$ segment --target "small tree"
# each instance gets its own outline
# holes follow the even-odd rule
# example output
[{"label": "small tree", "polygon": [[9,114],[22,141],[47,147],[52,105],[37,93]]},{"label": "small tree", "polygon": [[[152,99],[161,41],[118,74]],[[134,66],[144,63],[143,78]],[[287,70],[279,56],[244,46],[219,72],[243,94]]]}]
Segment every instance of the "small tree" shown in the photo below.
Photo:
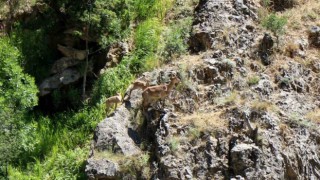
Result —
[{"label": "small tree", "polygon": [[21,57],[20,52],[13,46],[11,44],[7,38],[0,38],[0,178],[7,175],[6,168],[8,164],[14,160],[19,154],[21,145],[20,141],[19,128],[23,125],[21,122],[23,112],[34,106],[38,103],[37,93],[38,91],[33,78],[23,72],[23,71],[19,64],[19,60]]},{"label": "small tree", "polygon": [[279,36],[285,33],[285,29],[284,27],[287,23],[287,19],[286,17],[282,17],[278,16],[274,13],[273,13],[269,15],[264,19],[262,21],[262,26],[269,30],[273,32],[277,39],[277,47],[279,43]]}]

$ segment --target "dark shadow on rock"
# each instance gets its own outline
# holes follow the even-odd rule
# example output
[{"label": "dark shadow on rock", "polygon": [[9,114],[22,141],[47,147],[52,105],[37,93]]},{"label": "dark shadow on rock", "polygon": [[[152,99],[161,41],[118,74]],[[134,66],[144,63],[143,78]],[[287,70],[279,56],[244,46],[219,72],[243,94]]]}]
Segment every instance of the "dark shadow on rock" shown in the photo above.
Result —
[{"label": "dark shadow on rock", "polygon": [[130,101],[124,101],[125,106],[127,109],[131,109],[132,107],[132,106]]},{"label": "dark shadow on rock", "polygon": [[132,129],[133,128],[128,128],[128,133],[129,137],[133,140],[135,144],[140,144],[141,143],[141,139],[138,132]]}]

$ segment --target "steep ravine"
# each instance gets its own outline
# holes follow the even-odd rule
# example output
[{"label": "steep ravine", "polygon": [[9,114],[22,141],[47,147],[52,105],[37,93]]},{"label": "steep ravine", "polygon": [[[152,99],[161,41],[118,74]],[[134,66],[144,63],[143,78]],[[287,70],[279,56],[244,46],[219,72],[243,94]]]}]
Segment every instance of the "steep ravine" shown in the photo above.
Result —
[{"label": "steep ravine", "polygon": [[[166,83],[173,72],[182,80],[165,101],[165,105],[157,104],[145,109],[141,107],[142,98],[140,89],[132,91],[131,97],[116,109],[114,113],[102,121],[96,129],[89,158],[86,167],[86,173],[89,179],[291,179],[320,179],[320,134],[317,114],[311,117],[310,112],[320,112],[320,90],[318,86],[320,82],[320,71],[314,66],[306,66],[290,58],[283,59],[282,64],[275,66],[278,62],[273,60],[268,51],[273,47],[272,36],[267,34],[257,26],[257,6],[254,2],[237,0],[222,4],[212,0],[201,0],[195,11],[192,36],[189,43],[193,53],[199,53],[182,57],[169,65],[145,74],[151,85]],[[148,157],[146,162],[141,162],[147,153]],[[320,56],[313,63],[320,63]]]}]

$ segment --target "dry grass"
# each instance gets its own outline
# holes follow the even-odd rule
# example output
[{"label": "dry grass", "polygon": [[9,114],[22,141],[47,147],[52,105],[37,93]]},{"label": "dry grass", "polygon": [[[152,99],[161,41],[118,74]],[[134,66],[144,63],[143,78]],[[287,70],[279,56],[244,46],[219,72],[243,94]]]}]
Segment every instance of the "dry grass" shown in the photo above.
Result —
[{"label": "dry grass", "polygon": [[287,30],[288,34],[298,37],[305,33],[308,28],[313,25],[320,25],[320,20],[319,22],[320,14],[320,1],[318,0],[306,0],[304,1],[300,1],[298,5],[291,9],[287,10],[283,13],[288,19],[288,25]]},{"label": "dry grass", "polygon": [[94,151],[94,158],[97,159],[107,159],[113,162],[117,163],[123,160],[125,157],[124,155],[116,153],[111,152],[113,151],[107,150],[105,151]]},{"label": "dry grass", "polygon": [[195,66],[202,65],[203,62],[202,57],[204,55],[183,55],[179,58],[178,58],[176,62],[178,66],[182,66],[187,68],[185,69],[191,69]]},{"label": "dry grass", "polygon": [[270,102],[265,101],[261,101],[255,100],[257,101],[253,101],[251,104],[251,108],[254,110],[259,111],[264,111],[273,112],[277,110],[277,108]]},{"label": "dry grass", "polygon": [[286,45],[285,51],[286,55],[292,58],[294,58],[298,53],[299,48],[298,45],[291,41],[289,41]]},{"label": "dry grass", "polygon": [[315,123],[320,124],[320,108],[317,109],[308,113],[306,116],[307,119]]},{"label": "dry grass", "polygon": [[223,117],[223,113],[221,111],[219,112],[199,113],[195,113],[191,115],[182,117],[178,123],[180,125],[188,125],[190,124],[194,126],[197,130],[201,132],[213,130],[222,128],[227,127],[228,123],[226,119]]},{"label": "dry grass", "polygon": [[[308,65],[311,58],[312,59],[319,58],[319,50],[314,48],[308,48],[306,51],[306,57],[302,59],[296,56],[297,51],[299,47],[294,43],[296,40],[303,39],[308,39],[308,32],[311,26],[320,25],[320,0],[299,0],[297,5],[290,9],[288,9],[283,12],[278,12],[276,13],[287,18],[288,20],[287,26],[285,28],[286,33],[281,37],[279,47],[283,47],[277,51],[281,51],[272,55],[273,63],[269,68],[279,69],[277,68],[283,64],[285,64],[289,60],[293,60],[300,63],[304,65]],[[264,17],[269,12],[265,9],[261,8],[259,11],[260,17]]]}]

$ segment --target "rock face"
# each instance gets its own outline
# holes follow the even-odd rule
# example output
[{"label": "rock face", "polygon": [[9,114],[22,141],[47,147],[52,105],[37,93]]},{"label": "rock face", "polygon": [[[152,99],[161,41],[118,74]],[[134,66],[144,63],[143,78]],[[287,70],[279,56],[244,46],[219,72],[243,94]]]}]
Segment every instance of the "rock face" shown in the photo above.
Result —
[{"label": "rock face", "polygon": [[118,177],[119,170],[119,166],[117,164],[110,161],[106,159],[101,159],[97,160],[93,159],[89,159],[86,168],[86,174],[87,174],[89,179],[115,179],[115,177]]},{"label": "rock face", "polygon": [[[260,179],[264,180],[275,179],[320,179],[320,141],[319,120],[311,117],[310,112],[316,112],[320,107],[320,91],[319,60],[315,57],[306,66],[285,56],[280,65],[275,65],[270,58],[273,46],[273,41],[270,35],[260,32],[253,25],[256,18],[254,4],[249,1],[236,0],[222,3],[212,0],[200,0],[195,12],[195,20],[193,24],[193,33],[189,43],[194,52],[205,51],[196,62],[191,61],[175,62],[165,69],[156,70],[143,74],[150,81],[150,85],[162,84],[168,81],[168,75],[172,71],[176,71],[181,82],[162,103],[156,103],[143,109],[139,107],[142,100],[141,90],[134,90],[129,101],[118,108],[114,113],[99,124],[96,130],[90,157],[87,162],[86,171],[89,179],[221,179]],[[147,153],[151,156],[145,168],[150,170],[150,178],[142,178],[143,170],[139,170],[129,178],[119,164],[110,157],[105,157],[100,154],[107,151],[129,159],[137,157],[140,153]],[[306,52],[308,44],[304,39],[296,43],[300,51]],[[143,115],[144,123],[139,125],[135,124],[140,118],[139,113]],[[189,63],[193,65],[185,69],[179,68]]]},{"label": "rock face", "polygon": [[212,49],[217,50],[217,49],[221,50],[225,53],[230,53],[239,51],[244,52],[249,49],[253,42],[255,37],[255,29],[252,22],[257,16],[253,10],[249,8],[250,5],[243,1],[239,0],[234,2],[230,1],[201,0],[196,8],[194,24],[192,28],[192,36],[189,41],[190,47],[193,51],[197,52]]},{"label": "rock face", "polygon": [[133,156],[137,155],[141,153],[140,149],[135,142],[139,141],[139,137],[135,131],[133,127],[131,127],[130,123],[133,118],[135,114],[134,112],[140,108],[141,99],[138,97],[142,95],[136,92],[138,91],[134,91],[131,95],[131,99],[123,104],[109,117],[99,123],[95,131],[93,145],[92,143],[91,153],[86,166],[86,173],[89,179],[116,179],[121,177],[120,169],[117,163],[100,156],[98,155],[104,152],[110,152],[120,154],[123,156]]},{"label": "rock face", "polygon": [[[58,44],[58,50],[66,57],[63,57],[54,62],[51,69],[52,76],[45,79],[39,86],[40,96],[44,96],[51,93],[51,91],[59,88],[65,85],[68,85],[75,82],[79,80],[82,76],[79,71],[75,68],[73,66],[77,65],[83,60],[86,58],[86,51],[82,50],[78,50],[70,47],[66,47]],[[89,72],[92,68],[89,64],[88,69]]]}]

